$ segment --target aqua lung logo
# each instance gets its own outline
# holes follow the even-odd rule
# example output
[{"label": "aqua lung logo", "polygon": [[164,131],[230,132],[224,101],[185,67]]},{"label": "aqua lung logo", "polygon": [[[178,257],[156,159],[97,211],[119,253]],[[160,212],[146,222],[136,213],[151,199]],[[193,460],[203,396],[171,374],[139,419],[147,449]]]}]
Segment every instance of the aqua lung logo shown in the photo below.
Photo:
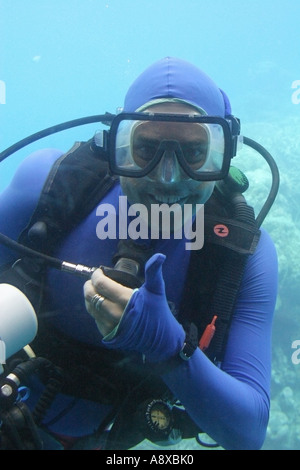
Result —
[{"label": "aqua lung logo", "polygon": [[145,205],[137,203],[133,204],[128,207],[126,196],[120,196],[119,201],[118,216],[115,208],[112,204],[104,203],[97,206],[96,215],[101,218],[96,227],[96,233],[98,238],[102,240],[107,239],[123,239],[142,240],[168,239],[172,238],[177,239],[182,239],[183,237],[188,240],[185,244],[186,250],[198,250],[202,248],[204,243],[204,204],[196,204],[196,211],[193,228],[191,222],[193,215],[193,204],[181,204],[151,204],[151,209],[150,213]]},{"label": "aqua lung logo", "polygon": [[0,104],[6,104],[6,85],[4,81],[0,80]]},{"label": "aqua lung logo", "polygon": [[300,104],[300,80],[295,80],[292,84],[292,89],[296,89],[295,90],[292,94],[292,103],[295,104]]},{"label": "aqua lung logo", "polygon": [[222,238],[227,237],[229,234],[229,230],[227,226],[223,224],[218,224],[214,226],[214,231],[215,235]]},{"label": "aqua lung logo", "polygon": [[2,339],[1,341],[1,336],[0,339],[0,364],[5,364],[6,362],[6,350],[5,343]]}]

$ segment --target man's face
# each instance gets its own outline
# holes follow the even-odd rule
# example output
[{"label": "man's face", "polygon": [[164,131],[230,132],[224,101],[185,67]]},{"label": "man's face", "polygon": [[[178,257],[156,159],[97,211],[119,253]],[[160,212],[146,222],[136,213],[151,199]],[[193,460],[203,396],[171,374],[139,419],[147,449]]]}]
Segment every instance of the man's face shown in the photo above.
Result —
[{"label": "man's face", "polygon": [[[122,189],[131,204],[138,203],[145,205],[150,212],[152,204],[179,204],[182,208],[184,204],[192,204],[194,208],[198,204],[204,204],[210,197],[214,188],[215,182],[211,181],[206,182],[194,180],[188,177],[181,167],[175,155],[169,155],[166,153],[161,159],[156,167],[146,176],[139,178],[121,177],[120,180]],[[148,123],[140,126],[135,138],[136,158],[141,160],[147,158],[147,151],[163,140],[175,140],[179,141],[181,145],[188,149],[199,148],[201,137],[195,129],[196,124],[177,125],[179,123],[155,122]],[[191,113],[200,115],[193,107],[182,103],[164,103],[150,107],[151,112],[185,114]]]}]

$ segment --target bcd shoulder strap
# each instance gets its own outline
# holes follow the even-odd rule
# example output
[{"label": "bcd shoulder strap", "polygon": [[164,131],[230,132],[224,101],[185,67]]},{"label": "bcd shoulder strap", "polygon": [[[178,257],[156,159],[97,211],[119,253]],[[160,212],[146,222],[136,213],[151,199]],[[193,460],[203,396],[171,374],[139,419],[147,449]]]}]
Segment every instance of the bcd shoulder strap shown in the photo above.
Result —
[{"label": "bcd shoulder strap", "polygon": [[192,253],[180,311],[181,311],[182,323],[186,322],[193,323],[198,327],[199,340],[207,325],[211,323],[213,317],[217,316],[215,334],[205,354],[215,362],[221,362],[223,358],[230,325],[246,264],[249,256],[254,253],[260,237],[260,233],[256,223],[253,208],[248,205],[242,194],[234,193],[230,199],[224,199],[223,195],[216,189],[210,199],[205,206],[205,226],[204,245],[202,249]]},{"label": "bcd shoulder strap", "polygon": [[28,226],[24,229],[19,238],[19,242],[26,245],[42,251],[50,255],[61,239],[90,213],[95,206],[115,183],[117,178],[108,174],[108,164],[102,157],[101,147],[96,147],[92,139],[86,142],[76,142],[71,149],[57,160],[52,167],[43,188],[37,205]]}]

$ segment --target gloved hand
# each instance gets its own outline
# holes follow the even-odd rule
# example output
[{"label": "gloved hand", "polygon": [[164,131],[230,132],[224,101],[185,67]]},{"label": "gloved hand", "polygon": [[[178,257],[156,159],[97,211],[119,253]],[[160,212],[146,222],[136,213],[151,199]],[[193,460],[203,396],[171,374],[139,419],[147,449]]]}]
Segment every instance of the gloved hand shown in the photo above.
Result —
[{"label": "gloved hand", "polygon": [[183,346],[185,338],[185,333],[183,328],[170,311],[165,294],[165,286],[162,274],[162,265],[166,257],[161,254],[155,254],[147,261],[145,269],[145,283],[137,290],[135,290],[128,303],[121,320],[116,334],[112,339],[108,340],[103,339],[103,343],[107,348],[120,349],[126,351],[133,351],[141,353],[145,355],[147,361],[152,362],[164,361],[179,353]]}]

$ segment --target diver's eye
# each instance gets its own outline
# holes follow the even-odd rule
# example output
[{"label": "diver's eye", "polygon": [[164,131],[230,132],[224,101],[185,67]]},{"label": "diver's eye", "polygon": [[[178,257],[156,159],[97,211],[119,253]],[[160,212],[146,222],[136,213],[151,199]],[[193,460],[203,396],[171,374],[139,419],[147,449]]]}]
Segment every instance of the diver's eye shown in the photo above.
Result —
[{"label": "diver's eye", "polygon": [[208,145],[205,143],[199,143],[201,144],[189,145],[182,145],[182,150],[185,158],[188,164],[194,166],[198,168],[202,166],[205,162],[207,155]]},{"label": "diver's eye", "polygon": [[133,144],[133,156],[135,161],[139,166],[144,165],[150,162],[153,158],[157,150],[157,146],[154,142],[142,140],[140,142],[139,140]]}]

